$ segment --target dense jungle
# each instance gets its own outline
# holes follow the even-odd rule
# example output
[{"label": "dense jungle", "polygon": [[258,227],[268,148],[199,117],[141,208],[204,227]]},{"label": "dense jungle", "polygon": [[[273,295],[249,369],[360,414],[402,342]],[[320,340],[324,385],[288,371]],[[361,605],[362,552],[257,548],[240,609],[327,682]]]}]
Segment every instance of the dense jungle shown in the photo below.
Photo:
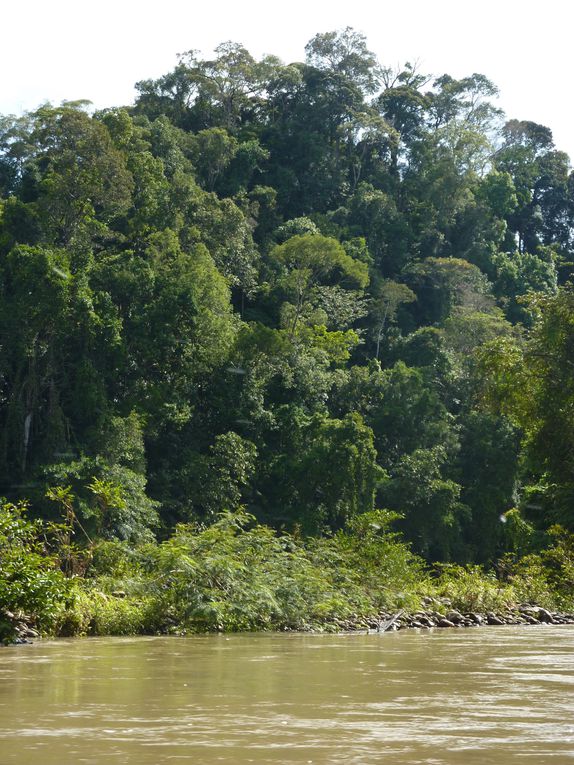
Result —
[{"label": "dense jungle", "polygon": [[0,116],[0,497],[0,636],[12,638],[18,619],[40,633],[72,635],[200,630],[327,629],[395,609],[416,610],[425,600],[466,609],[497,609],[523,602],[574,610],[574,177],[568,156],[554,145],[551,128],[503,114],[496,104],[497,87],[481,74],[430,76],[413,63],[389,69],[369,50],[364,36],[349,28],[317,35],[307,44],[305,61],[286,64],[272,55],[256,60],[241,44],[223,42],[208,61],[191,49],[161,78],[138,82],[135,104],[94,111],[88,102],[49,103],[21,116]]}]

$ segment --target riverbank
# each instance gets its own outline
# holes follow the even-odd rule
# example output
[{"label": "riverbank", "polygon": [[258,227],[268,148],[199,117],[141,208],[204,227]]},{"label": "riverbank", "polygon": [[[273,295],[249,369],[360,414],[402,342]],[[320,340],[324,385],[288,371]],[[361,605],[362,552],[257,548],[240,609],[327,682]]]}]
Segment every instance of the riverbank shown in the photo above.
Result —
[{"label": "riverbank", "polygon": [[135,546],[115,540],[100,540],[83,548],[57,544],[47,554],[44,529],[12,510],[5,520],[21,529],[19,544],[4,547],[9,553],[0,564],[0,640],[32,639],[38,635],[58,637],[253,632],[336,632],[372,629],[438,628],[505,624],[568,623],[574,610],[572,583],[574,544],[570,536],[557,537],[554,545],[541,553],[505,560],[490,570],[475,565],[429,564],[417,557],[398,535],[389,529],[389,519],[383,512],[360,517],[352,529],[328,537],[306,538],[273,530],[244,513],[222,514],[212,526],[180,525],[169,539]]},{"label": "riverbank", "polygon": [[341,630],[348,631],[362,630],[382,632],[409,629],[462,628],[509,625],[559,625],[574,624],[574,614],[553,611],[531,604],[524,604],[495,613],[494,611],[480,612],[474,611],[462,613],[454,608],[447,602],[442,604],[443,608],[439,611],[435,608],[423,610],[412,613],[398,612],[394,614],[383,612],[374,619],[340,621],[337,625]]},{"label": "riverbank", "polygon": [[[383,611],[375,617],[363,617],[353,616],[347,619],[336,619],[303,631],[318,633],[390,632],[406,630],[417,630],[470,628],[513,625],[517,626],[548,625],[574,625],[574,613],[552,611],[533,604],[523,604],[497,612],[463,612],[452,608],[450,603],[445,599],[432,604],[433,607],[410,613],[402,611],[394,613]],[[2,619],[11,621],[13,638],[4,644],[27,644],[42,637],[34,625],[34,618],[21,613],[17,614],[4,611],[1,615]],[[171,628],[170,634],[182,636],[189,632],[185,629],[180,630]],[[301,631],[284,629],[260,630],[267,632]]]}]

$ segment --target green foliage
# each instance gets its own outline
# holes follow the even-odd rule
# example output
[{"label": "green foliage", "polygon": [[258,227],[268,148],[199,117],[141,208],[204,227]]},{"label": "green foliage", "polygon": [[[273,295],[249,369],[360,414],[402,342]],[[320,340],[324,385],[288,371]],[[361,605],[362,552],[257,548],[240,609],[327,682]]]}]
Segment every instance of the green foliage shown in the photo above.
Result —
[{"label": "green foliage", "polygon": [[526,308],[519,299],[532,292],[553,294],[557,286],[557,273],[554,253],[541,251],[539,255],[534,255],[527,252],[505,253],[499,253],[492,258],[494,287],[495,292],[500,296],[501,302],[505,305],[507,313],[511,319],[522,318],[525,323],[530,323],[530,317]]},{"label": "green foliage", "polygon": [[206,187],[209,191],[213,189],[218,178],[233,159],[238,150],[238,141],[221,128],[211,128],[199,132],[194,136],[190,154],[193,164],[203,179]]},{"label": "green foliage", "polygon": [[317,533],[324,530],[341,528],[349,520],[356,515],[373,509],[376,489],[383,474],[377,463],[372,432],[358,413],[346,415],[338,420],[318,413],[310,417],[298,409],[285,408],[278,423],[282,437],[280,444],[271,444],[266,462],[262,466],[261,484],[264,488],[265,518],[274,518],[289,529],[296,523],[307,533]]},{"label": "green foliage", "polygon": [[573,337],[573,292],[569,286],[559,290],[556,295],[539,294],[531,297],[530,306],[534,316],[534,325],[523,347],[508,343],[491,345],[487,356],[482,356],[485,384],[485,401],[491,408],[506,413],[523,431],[524,458],[528,474],[528,487],[523,500],[528,515],[539,527],[557,522],[569,528],[573,527],[572,506],[573,488],[571,456],[574,452],[572,408],[574,400],[573,377],[571,367],[571,356]]},{"label": "green foliage", "polygon": [[[555,524],[574,530],[573,290],[567,283],[574,260],[574,178],[567,156],[555,148],[550,129],[529,121],[504,121],[493,101],[498,89],[483,75],[429,77],[410,63],[396,70],[381,66],[362,35],[349,28],[316,34],[305,48],[306,61],[287,65],[271,55],[257,60],[241,44],[225,42],[206,60],[193,50],[181,55],[173,72],[138,84],[136,105],[90,113],[85,102],[43,107],[20,117],[0,117],[0,489],[12,511],[28,496],[34,517],[58,520],[50,539],[72,591],[63,632],[145,632],[185,623],[194,629],[304,626],[389,604],[415,603],[424,574],[406,544],[429,560],[491,565],[504,553],[525,557],[523,590],[567,601],[569,542],[557,542],[548,530]],[[56,561],[21,531],[29,568],[57,578]],[[403,544],[372,514],[377,504],[397,513]],[[491,599],[489,578],[470,568],[460,577]],[[243,506],[267,527],[253,525],[239,510]],[[173,578],[177,601],[162,587]],[[209,544],[220,556],[210,569]]]},{"label": "green foliage", "polygon": [[571,601],[561,602],[554,592],[550,583],[548,573],[539,555],[531,554],[525,556],[517,561],[508,561],[504,558],[502,562],[507,572],[508,579],[513,589],[515,600],[520,603],[534,603],[546,608],[569,608]]},{"label": "green foliage", "polygon": [[374,330],[373,334],[376,343],[375,358],[379,358],[380,347],[388,325],[395,323],[397,312],[401,305],[415,301],[416,297],[415,293],[405,285],[391,280],[386,280],[377,285],[375,293],[371,305],[371,313],[374,323]]},{"label": "green foliage", "polygon": [[571,610],[574,606],[574,534],[560,526],[556,525],[551,527],[548,532],[551,542],[547,549],[543,550],[540,554],[544,572],[550,589],[561,608],[565,610]]},{"label": "green foliage", "polygon": [[428,258],[411,266],[409,270],[409,282],[417,296],[417,306],[425,324],[440,323],[447,319],[456,307],[474,310],[483,310],[493,305],[488,295],[489,289],[488,281],[477,267],[465,260],[454,258]]},{"label": "green foliage", "polygon": [[401,520],[401,515],[387,510],[373,510],[354,517],[349,524],[349,530],[336,536],[333,541],[343,552],[353,570],[357,571],[362,586],[379,610],[395,610],[401,608],[415,609],[420,607],[420,595],[426,590],[428,575],[422,559],[414,555],[409,545],[404,542],[400,534],[392,530],[392,524]]},{"label": "green foliage", "polygon": [[494,170],[485,176],[475,192],[478,199],[488,204],[494,214],[500,217],[505,217],[511,214],[516,208],[518,204],[518,200],[512,176],[506,172],[501,172]]},{"label": "green foliage", "polygon": [[506,539],[506,546],[516,557],[524,557],[536,547],[536,533],[534,528],[522,515],[518,508],[512,508],[501,516],[500,520],[504,525],[504,535]]},{"label": "green foliage", "polygon": [[275,232],[275,237],[280,245],[294,236],[316,235],[320,233],[319,229],[313,221],[306,217],[300,217],[287,221],[277,228]]},{"label": "green foliage", "polygon": [[[117,541],[99,542],[92,549],[84,578],[68,580],[55,568],[55,559],[39,546],[40,525],[24,520],[20,509],[4,505],[0,540],[3,544],[2,608],[27,609],[42,629],[62,635],[120,635],[163,632],[231,631],[273,629],[336,629],[345,619],[357,624],[373,622],[383,610],[420,609],[422,597],[447,598],[453,607],[466,611],[501,610],[520,599],[551,606],[571,607],[573,540],[561,530],[554,530],[551,550],[503,565],[508,582],[503,581],[475,566],[443,565],[432,578],[422,562],[389,526],[401,518],[390,511],[372,511],[356,516],[347,528],[330,537],[301,539],[299,535],[279,534],[267,526],[257,525],[245,511],[221,513],[211,525],[181,524],[167,541],[133,547]],[[6,556],[6,539],[14,553]]]},{"label": "green foliage", "polygon": [[346,281],[352,286],[365,287],[368,282],[368,273],[364,263],[352,259],[335,239],[317,234],[294,235],[284,243],[275,248],[270,256],[291,270],[302,274],[300,278],[304,279],[303,274],[307,274],[306,279],[322,280],[335,272],[339,280]]},{"label": "green foliage", "polygon": [[512,587],[499,580],[492,571],[486,572],[478,566],[462,566],[451,564],[443,564],[438,570],[438,576],[433,583],[433,587],[438,596],[447,598],[455,609],[465,612],[477,611],[482,612],[490,611],[499,612],[503,611],[515,602],[515,593]]},{"label": "green foliage", "polygon": [[286,534],[278,535],[268,527],[253,525],[253,516],[240,512],[221,514],[215,523],[207,527],[180,525],[171,539],[158,546],[143,547],[127,568],[137,579],[121,578],[126,571],[125,560],[130,554],[127,549],[104,547],[95,555],[94,564],[99,574],[100,587],[105,584],[105,571],[114,572],[114,584],[123,583],[127,600],[89,589],[75,608],[85,608],[90,599],[91,629],[98,634],[120,634],[121,629],[128,629],[133,617],[133,631],[140,629],[147,619],[159,618],[166,630],[171,622],[180,629],[201,630],[308,629],[334,625],[336,621],[358,615],[373,617],[381,608],[416,602],[416,595],[408,591],[422,573],[421,564],[393,534],[387,534],[378,523],[383,519],[386,528],[388,515],[377,513],[369,517],[373,530],[366,529],[360,538],[344,533],[325,539],[306,542]]},{"label": "green foliage", "polygon": [[138,541],[153,538],[152,530],[158,527],[157,504],[146,495],[146,478],[122,464],[109,464],[99,456],[93,459],[85,457],[76,461],[54,464],[46,472],[49,483],[48,498],[61,504],[67,517],[77,524],[82,541],[91,543],[98,537]]},{"label": "green foliage", "polygon": [[48,530],[42,522],[29,520],[26,515],[26,505],[22,503],[15,505],[4,500],[0,502],[0,640],[12,638],[12,625],[3,612],[23,613],[33,620],[41,631],[51,631],[59,614],[63,609],[70,592],[69,584],[57,566],[57,557],[46,554],[46,543],[45,536]]},{"label": "green foliage", "polygon": [[98,636],[152,634],[158,630],[158,614],[154,612],[155,605],[152,597],[127,598],[106,593],[89,582],[85,582],[76,587],[65,611],[60,614],[56,626],[57,634],[65,637],[94,635]]},{"label": "green foliage", "polygon": [[217,436],[206,457],[198,460],[193,464],[194,480],[198,483],[193,493],[196,498],[195,509],[202,518],[212,520],[225,511],[236,511],[240,506],[243,493],[250,484],[256,467],[257,449],[253,443],[231,431]]},{"label": "green foliage", "polygon": [[461,541],[463,521],[468,518],[468,508],[460,502],[461,486],[454,481],[445,476],[443,467],[446,460],[444,448],[437,446],[429,449],[417,449],[401,458],[382,487],[380,494],[381,498],[391,509],[404,511],[403,528],[408,538],[412,540],[416,551],[431,560],[441,560],[460,559],[465,556]]}]

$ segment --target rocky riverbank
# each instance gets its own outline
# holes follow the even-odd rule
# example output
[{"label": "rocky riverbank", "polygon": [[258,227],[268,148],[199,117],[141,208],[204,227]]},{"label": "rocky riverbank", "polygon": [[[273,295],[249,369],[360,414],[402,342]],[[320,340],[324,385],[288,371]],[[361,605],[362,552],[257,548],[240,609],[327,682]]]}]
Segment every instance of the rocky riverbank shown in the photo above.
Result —
[{"label": "rocky riverbank", "polygon": [[[507,608],[503,611],[459,611],[446,599],[437,600],[429,598],[423,609],[412,613],[401,611],[395,613],[383,612],[369,618],[359,617],[328,622],[321,631],[332,632],[382,632],[412,629],[424,630],[438,628],[464,628],[507,625],[557,625],[574,624],[574,613],[551,611],[534,604],[523,604]],[[16,613],[5,610],[0,613],[0,624],[4,636],[1,641],[7,644],[25,644],[42,637],[35,627],[33,618],[20,612]],[[180,635],[191,634],[187,630],[175,630],[170,633]]]},{"label": "rocky riverbank", "polygon": [[401,612],[394,613],[382,612],[372,619],[341,620],[336,623],[337,628],[344,631],[364,630],[382,632],[409,629],[457,628],[509,625],[553,625],[574,624],[574,614],[548,610],[534,604],[523,604],[507,608],[506,610],[497,612],[466,611],[462,612],[452,607],[450,602],[444,600],[430,602],[425,609],[411,613]]},{"label": "rocky riverbank", "polygon": [[30,642],[31,639],[40,637],[40,633],[34,628],[34,618],[21,612],[15,613],[5,609],[0,611],[0,645],[3,641],[8,644],[24,644]]}]

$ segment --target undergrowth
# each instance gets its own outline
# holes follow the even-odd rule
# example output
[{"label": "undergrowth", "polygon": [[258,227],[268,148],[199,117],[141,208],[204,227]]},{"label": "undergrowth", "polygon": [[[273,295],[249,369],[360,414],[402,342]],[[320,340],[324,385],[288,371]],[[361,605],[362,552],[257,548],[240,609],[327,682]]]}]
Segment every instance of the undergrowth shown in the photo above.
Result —
[{"label": "undergrowth", "polygon": [[[43,633],[61,635],[122,635],[219,631],[298,630],[337,630],[351,623],[360,626],[386,612],[419,610],[430,596],[439,608],[446,605],[464,611],[500,611],[520,602],[534,602],[544,606],[564,609],[573,608],[574,543],[571,535],[556,527],[548,549],[516,560],[504,559],[498,572],[449,564],[429,569],[390,528],[394,515],[380,510],[357,517],[348,530],[327,537],[306,539],[288,533],[278,534],[243,511],[222,513],[213,525],[179,525],[170,539],[161,543],[148,542],[134,548],[123,542],[101,540],[84,549],[73,548],[61,527],[52,528],[26,518],[25,507],[3,504],[0,515],[0,613],[14,612],[23,615]],[[3,639],[10,639],[10,621],[2,620]]]}]

